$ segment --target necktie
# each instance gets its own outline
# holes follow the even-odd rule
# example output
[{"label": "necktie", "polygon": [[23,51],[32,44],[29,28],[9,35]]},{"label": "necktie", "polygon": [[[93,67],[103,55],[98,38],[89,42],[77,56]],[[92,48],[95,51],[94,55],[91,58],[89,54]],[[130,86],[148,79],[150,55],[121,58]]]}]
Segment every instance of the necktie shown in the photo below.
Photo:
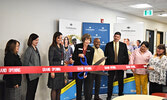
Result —
[{"label": "necktie", "polygon": [[114,62],[117,63],[118,63],[118,59],[117,50],[117,42],[115,42],[115,48],[114,53],[115,51],[115,57]]}]

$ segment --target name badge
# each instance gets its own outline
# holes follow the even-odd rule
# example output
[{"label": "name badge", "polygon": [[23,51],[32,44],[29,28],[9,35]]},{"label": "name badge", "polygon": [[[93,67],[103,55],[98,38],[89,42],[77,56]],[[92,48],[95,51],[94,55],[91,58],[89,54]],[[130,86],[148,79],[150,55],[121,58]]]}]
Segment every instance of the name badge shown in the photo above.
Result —
[{"label": "name badge", "polygon": [[64,65],[64,61],[62,59],[61,61],[61,65]]},{"label": "name badge", "polygon": [[78,50],[83,50],[83,48],[78,48]]}]

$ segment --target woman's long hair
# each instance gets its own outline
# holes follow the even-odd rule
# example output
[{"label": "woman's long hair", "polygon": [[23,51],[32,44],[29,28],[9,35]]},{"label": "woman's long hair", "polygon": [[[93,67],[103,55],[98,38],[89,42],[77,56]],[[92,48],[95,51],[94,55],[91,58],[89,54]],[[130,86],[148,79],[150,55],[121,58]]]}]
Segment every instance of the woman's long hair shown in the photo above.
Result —
[{"label": "woman's long hair", "polygon": [[27,44],[28,46],[32,46],[32,44],[33,40],[37,39],[39,36],[37,34],[33,33],[29,36],[29,38]]},{"label": "woman's long hair", "polygon": [[[163,55],[166,55],[166,51],[165,44],[159,44],[157,47],[157,49],[161,49],[165,51],[162,53],[164,54],[160,55],[160,59]],[[157,52],[155,55],[156,56],[158,56]]]},{"label": "woman's long hair", "polygon": [[16,49],[16,44],[19,43],[20,45],[20,42],[16,40],[12,39],[8,41],[5,48],[5,54],[6,54],[10,52],[16,54],[17,54]]},{"label": "woman's long hair", "polygon": [[57,45],[56,38],[60,36],[61,35],[63,34],[60,32],[55,32],[53,36],[53,40],[51,46],[56,46]]}]

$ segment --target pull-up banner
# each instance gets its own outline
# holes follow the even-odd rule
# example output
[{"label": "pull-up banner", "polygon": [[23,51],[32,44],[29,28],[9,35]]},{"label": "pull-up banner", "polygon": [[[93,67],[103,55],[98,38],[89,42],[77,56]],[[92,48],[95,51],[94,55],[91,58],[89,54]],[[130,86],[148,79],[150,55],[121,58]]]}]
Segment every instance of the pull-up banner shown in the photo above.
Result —
[{"label": "pull-up banner", "polygon": [[[92,42],[95,38],[99,38],[101,41],[101,43],[100,48],[104,50],[105,48],[106,42],[107,44],[110,40],[109,41],[110,37],[110,24],[104,23],[92,23],[84,22],[82,25],[82,33],[83,35],[87,33],[89,33],[91,35],[92,39]],[[89,45],[93,46],[93,42]]]},{"label": "pull-up banner", "polygon": [[20,74],[35,73],[56,73],[71,72],[76,72],[91,71],[102,71],[117,70],[123,70],[132,69],[143,68],[147,67],[143,64],[137,64],[135,65],[100,65],[84,66],[6,66],[0,67],[0,74]]}]

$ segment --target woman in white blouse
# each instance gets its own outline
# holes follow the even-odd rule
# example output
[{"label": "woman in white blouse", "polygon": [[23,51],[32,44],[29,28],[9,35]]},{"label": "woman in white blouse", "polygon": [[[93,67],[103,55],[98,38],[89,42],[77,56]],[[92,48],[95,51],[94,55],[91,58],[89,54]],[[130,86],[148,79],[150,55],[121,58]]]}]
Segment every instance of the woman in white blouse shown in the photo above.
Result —
[{"label": "woman in white blouse", "polygon": [[162,86],[165,85],[166,85],[166,77],[167,63],[166,50],[165,45],[162,44],[158,45],[158,46],[156,50],[156,54],[149,60],[149,67],[148,65],[149,73],[149,79],[150,83],[149,92],[150,96],[152,93],[157,93],[157,92],[161,93],[162,91]]}]

